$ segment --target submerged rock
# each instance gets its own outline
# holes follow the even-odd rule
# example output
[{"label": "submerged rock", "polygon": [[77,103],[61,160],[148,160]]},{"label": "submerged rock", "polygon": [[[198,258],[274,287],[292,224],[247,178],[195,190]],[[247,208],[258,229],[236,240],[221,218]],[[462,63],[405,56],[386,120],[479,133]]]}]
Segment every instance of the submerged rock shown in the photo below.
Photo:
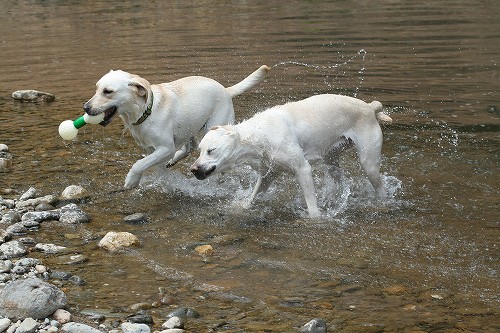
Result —
[{"label": "submerged rock", "polygon": [[106,249],[110,251],[115,251],[124,248],[140,244],[139,239],[134,235],[130,233],[126,232],[115,232],[111,231],[106,234],[103,239],[99,242],[98,246]]},{"label": "submerged rock", "polygon": [[324,320],[319,318],[315,318],[310,321],[303,326],[300,330],[301,333],[327,333],[327,328],[326,324]]},{"label": "submerged rock", "polygon": [[55,96],[52,94],[40,91],[34,90],[19,90],[12,93],[12,98],[13,98],[20,101],[27,102],[51,102],[55,100]]}]

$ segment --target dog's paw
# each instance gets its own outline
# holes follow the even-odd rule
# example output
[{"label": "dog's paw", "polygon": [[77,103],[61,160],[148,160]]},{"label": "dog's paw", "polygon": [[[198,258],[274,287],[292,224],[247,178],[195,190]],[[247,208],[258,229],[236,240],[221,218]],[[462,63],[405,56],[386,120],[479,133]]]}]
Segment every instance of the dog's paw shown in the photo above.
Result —
[{"label": "dog's paw", "polygon": [[133,175],[128,174],[130,175],[127,175],[124,186],[125,189],[130,189],[134,188],[138,186],[141,178]]}]

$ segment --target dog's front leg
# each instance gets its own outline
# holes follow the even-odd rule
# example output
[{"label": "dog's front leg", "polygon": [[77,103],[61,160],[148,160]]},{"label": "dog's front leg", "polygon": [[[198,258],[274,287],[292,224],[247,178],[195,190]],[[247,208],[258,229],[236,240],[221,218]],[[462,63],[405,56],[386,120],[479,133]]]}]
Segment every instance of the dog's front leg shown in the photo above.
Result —
[{"label": "dog's front leg", "polygon": [[153,166],[168,160],[172,157],[174,150],[170,149],[166,147],[159,147],[152,153],[134,163],[132,167],[129,171],[126,177],[124,187],[126,189],[130,189],[138,186],[143,173],[149,168]]},{"label": "dog's front leg", "polygon": [[262,175],[262,171],[260,172],[259,172],[257,181],[249,198],[246,204],[246,207],[249,208],[252,204],[257,194],[267,191],[273,180],[272,170],[267,170],[266,174]]},{"label": "dog's front leg", "polygon": [[312,218],[318,217],[321,215],[318,207],[315,193],[311,167],[309,163],[304,159],[300,164],[298,168],[295,172],[297,179],[302,190],[303,191],[309,215]]}]

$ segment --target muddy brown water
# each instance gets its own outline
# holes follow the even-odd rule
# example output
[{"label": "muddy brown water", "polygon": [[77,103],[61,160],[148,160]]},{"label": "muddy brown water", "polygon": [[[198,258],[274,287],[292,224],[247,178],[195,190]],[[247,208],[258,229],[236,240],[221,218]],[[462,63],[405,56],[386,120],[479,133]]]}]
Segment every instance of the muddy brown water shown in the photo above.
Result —
[{"label": "muddy brown water", "polygon": [[[41,242],[56,243],[88,257],[86,262],[67,266],[60,256],[36,254],[53,269],[71,272],[88,281],[84,286],[65,285],[72,311],[93,310],[122,320],[131,304],[157,301],[160,286],[174,301],[150,310],[158,328],[168,312],[181,305],[195,308],[202,316],[188,321],[188,332],[294,332],[313,317],[323,317],[332,332],[493,332],[499,329],[499,228],[499,112],[500,8],[495,0],[413,2],[376,0],[372,1],[204,1],[194,2],[160,1],[24,1],[0,3],[0,143],[8,144],[14,160],[10,172],[0,174],[0,188],[14,188],[21,193],[32,185],[44,194],[60,193],[67,185],[78,184],[92,192],[91,199],[80,206],[92,216],[92,222],[72,229],[48,222],[30,236]],[[343,155],[340,184],[325,176],[321,164],[315,166],[316,187],[324,218],[313,222],[306,218],[301,194],[292,178],[286,174],[249,210],[238,208],[255,178],[249,169],[200,183],[187,172],[195,154],[169,170],[161,168],[146,173],[138,190],[120,191],[128,169],[142,154],[117,117],[107,128],[87,125],[73,142],[63,142],[56,133],[59,122],[81,116],[83,103],[93,95],[95,82],[110,69],[123,69],[157,83],[192,75],[209,76],[228,86],[237,82],[264,63],[273,67],[265,83],[234,100],[238,121],[266,107],[320,93],[339,93],[382,102],[395,123],[383,129],[385,137],[382,171],[391,196],[385,203],[375,202],[353,152]],[[109,230],[133,232],[140,238],[143,246],[124,254],[110,254],[96,247],[99,240]],[[56,94],[57,100],[50,104],[19,103],[11,99],[11,92],[21,89],[36,89]],[[124,224],[123,217],[137,212],[147,213],[150,222],[137,225]],[[204,258],[193,251],[200,243],[213,245],[214,253]]]}]

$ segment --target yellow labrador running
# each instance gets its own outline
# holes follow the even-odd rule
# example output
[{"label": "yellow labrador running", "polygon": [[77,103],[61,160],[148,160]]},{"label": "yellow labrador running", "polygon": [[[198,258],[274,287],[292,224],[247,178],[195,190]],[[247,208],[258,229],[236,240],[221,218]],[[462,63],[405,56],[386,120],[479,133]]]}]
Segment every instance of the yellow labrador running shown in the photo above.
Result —
[{"label": "yellow labrador running", "polygon": [[137,143],[149,154],[135,163],[128,173],[124,185],[126,189],[137,187],[144,171],[157,164],[168,162],[168,166],[174,165],[178,161],[190,153],[195,135],[203,129],[207,130],[213,126],[231,124],[234,120],[232,98],[250,89],[263,80],[270,67],[264,65],[237,84],[226,88],[214,80],[199,76],[186,77],[172,82],[152,85],[146,79],[120,70],[107,73],[97,82],[95,95],[83,106],[86,113],[93,116],[104,113],[105,117],[101,125],[106,126],[115,115],[119,115]]},{"label": "yellow labrador running", "polygon": [[361,164],[371,183],[379,195],[383,195],[384,191],[379,171],[380,166],[382,142],[382,132],[378,122],[389,123],[393,120],[382,112],[382,103],[375,101],[369,104],[356,98],[330,94],[324,94],[270,108],[237,125],[221,126],[211,129],[199,143],[200,156],[190,168],[197,179],[204,179],[216,172],[220,172],[246,164],[252,166],[260,175],[249,200],[249,205],[261,190],[265,191],[272,181],[273,170],[277,167],[288,169],[294,173],[303,192],[310,217],[320,216],[320,211],[317,204],[309,160],[323,159],[328,163],[334,163],[336,159],[336,148],[351,142],[357,150]]}]

